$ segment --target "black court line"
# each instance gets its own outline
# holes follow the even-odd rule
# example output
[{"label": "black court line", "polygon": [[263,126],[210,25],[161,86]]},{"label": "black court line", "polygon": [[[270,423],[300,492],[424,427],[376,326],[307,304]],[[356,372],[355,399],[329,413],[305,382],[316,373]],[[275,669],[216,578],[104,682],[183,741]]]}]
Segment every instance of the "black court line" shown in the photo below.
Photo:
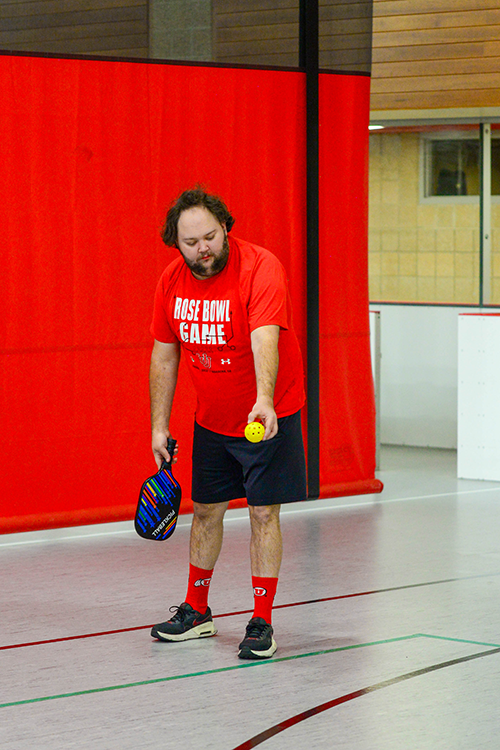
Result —
[{"label": "black court line", "polygon": [[419,676],[425,675],[452,666],[488,656],[500,653],[500,647],[490,650],[458,658],[407,673],[347,694],[326,702],[307,710],[273,726],[232,749],[235,750],[250,750],[265,742],[272,737],[305,720],[337,706],[368,694]]},{"label": "black court line", "polygon": [[[321,598],[277,605],[272,608],[275,610],[306,605],[360,597],[424,587],[475,579],[499,576],[499,572],[458,577],[398,586]],[[149,629],[154,625],[152,624],[119,629],[68,636],[31,642],[27,642],[0,646],[0,651],[37,646],[90,638],[114,635],[141,630]],[[245,614],[252,614],[253,609],[223,613],[218,613],[213,616],[217,618],[238,616]]]}]

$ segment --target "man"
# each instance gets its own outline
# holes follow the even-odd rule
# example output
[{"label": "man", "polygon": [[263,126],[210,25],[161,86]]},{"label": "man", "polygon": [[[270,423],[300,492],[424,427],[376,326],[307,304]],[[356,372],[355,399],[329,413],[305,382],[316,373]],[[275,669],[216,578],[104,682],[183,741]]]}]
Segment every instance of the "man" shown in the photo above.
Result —
[{"label": "man", "polygon": [[[209,586],[222,543],[224,514],[231,499],[247,497],[251,528],[251,568],[254,593],[254,611],[237,655],[244,659],[270,658],[276,650],[271,615],[282,556],[282,542],[279,519],[280,503],[306,499],[305,463],[299,411],[304,402],[303,370],[300,351],[291,321],[291,308],[284,269],[276,257],[264,249],[228,235],[234,221],[223,201],[199,188],[185,191],[169,209],[162,237],[167,245],[177,247],[181,255],[164,271],[156,291],[152,331],[154,338],[150,375],[153,452],[158,466],[170,457],[166,449],[181,348],[184,353],[197,393],[192,464],[192,496],[194,513],[191,530],[188,588],[185,603],[170,609],[175,613],[169,621],[153,626],[152,637],[173,642],[217,634],[208,603]],[[243,436],[246,424],[258,420],[266,427],[262,442],[251,443]]]}]

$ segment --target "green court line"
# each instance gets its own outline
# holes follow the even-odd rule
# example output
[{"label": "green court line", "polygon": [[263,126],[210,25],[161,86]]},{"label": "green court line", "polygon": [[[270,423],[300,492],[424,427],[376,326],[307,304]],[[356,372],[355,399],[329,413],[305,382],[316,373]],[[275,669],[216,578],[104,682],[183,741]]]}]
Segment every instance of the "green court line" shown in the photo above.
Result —
[{"label": "green court line", "polygon": [[453,642],[463,643],[473,645],[483,646],[487,646],[495,648],[500,648],[500,644],[496,644],[463,639],[447,637],[435,635],[421,633],[416,635],[418,636],[426,638],[442,640]]},{"label": "green court line", "polygon": [[31,704],[60,699],[107,692],[168,682],[193,677],[198,677],[229,672],[241,669],[260,666],[267,666],[278,663],[324,655],[373,646],[405,641],[420,638],[427,638],[473,645],[500,648],[499,644],[489,643],[422,633],[417,634],[346,646],[283,657],[278,657],[271,660],[248,662],[228,667],[223,667],[215,669],[177,675],[104,687],[27,699],[0,704],[0,709],[4,708]]},{"label": "green court line", "polygon": [[372,646],[404,641],[421,637],[421,633],[412,635],[341,647],[284,657],[278,657],[271,660],[251,662],[216,669],[178,675],[105,687],[47,696],[4,703],[0,704],[0,709],[4,708],[37,703],[53,700],[106,692],[167,682],[192,677],[197,677],[232,671],[245,668],[270,665],[288,661],[345,651]]}]

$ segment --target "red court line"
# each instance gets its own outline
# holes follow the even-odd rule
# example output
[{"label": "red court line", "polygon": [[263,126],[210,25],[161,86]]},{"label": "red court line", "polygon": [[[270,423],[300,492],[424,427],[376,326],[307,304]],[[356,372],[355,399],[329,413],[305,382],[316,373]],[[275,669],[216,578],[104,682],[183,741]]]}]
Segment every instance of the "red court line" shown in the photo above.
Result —
[{"label": "red court line", "polygon": [[[487,577],[492,577],[500,575],[500,573],[489,573],[470,576],[433,581],[399,586],[361,592],[339,595],[304,601],[277,605],[273,608],[274,610],[352,598],[429,586]],[[33,646],[37,646],[95,637],[113,635],[152,628],[152,624],[99,632],[69,636],[51,639],[0,646],[0,651]],[[236,616],[246,614],[251,614],[254,610],[244,610],[225,613],[213,615],[218,618]]]},{"label": "red court line", "polygon": [[[152,628],[153,624],[132,627],[92,633],[69,636],[51,639],[0,646],[0,651],[5,650],[35,646],[46,645],[50,644],[95,637],[106,636]],[[252,613],[253,610],[244,610],[246,611],[228,613],[217,615],[217,617],[226,617]],[[294,606],[292,605],[283,605],[286,606]]]},{"label": "red court line", "polygon": [[27,642],[23,643],[0,646],[0,650],[4,650],[29,647],[30,646],[37,646],[50,644],[95,637],[104,636],[145,629],[153,626],[137,626],[135,627],[99,632],[69,636],[32,642]]},{"label": "red court line", "polygon": [[491,655],[500,653],[500,647],[490,650],[458,658],[426,667],[347,694],[318,705],[285,720],[262,732],[234,748],[232,750],[251,750],[277,734],[305,720],[337,706],[365,695],[410,679],[452,666]]}]

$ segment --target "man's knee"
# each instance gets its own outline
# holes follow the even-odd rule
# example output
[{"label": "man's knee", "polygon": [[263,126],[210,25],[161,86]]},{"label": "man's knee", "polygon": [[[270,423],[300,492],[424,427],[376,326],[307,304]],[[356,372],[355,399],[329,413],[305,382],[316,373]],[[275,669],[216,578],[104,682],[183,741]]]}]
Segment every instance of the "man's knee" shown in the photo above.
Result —
[{"label": "man's knee", "polygon": [[267,527],[267,526],[279,523],[280,504],[275,505],[257,506],[249,506],[249,511],[251,523],[253,527]]},{"label": "man's knee", "polygon": [[205,504],[193,502],[193,513],[196,520],[204,524],[216,524],[222,520],[228,505],[228,503],[221,503]]}]

